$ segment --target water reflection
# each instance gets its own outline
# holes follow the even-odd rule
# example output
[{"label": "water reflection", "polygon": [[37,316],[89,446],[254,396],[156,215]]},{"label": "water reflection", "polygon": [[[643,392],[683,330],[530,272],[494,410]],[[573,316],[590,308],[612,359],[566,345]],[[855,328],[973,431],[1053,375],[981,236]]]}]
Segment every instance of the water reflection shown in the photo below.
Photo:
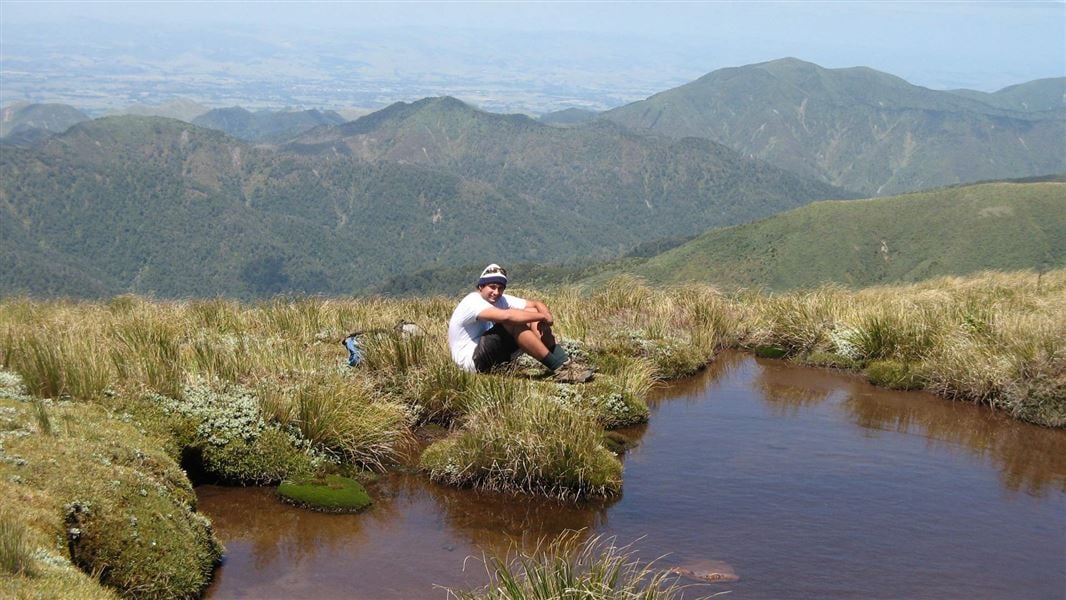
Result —
[{"label": "water reflection", "polygon": [[[831,399],[854,424],[870,432],[885,431],[921,436],[936,444],[964,447],[973,454],[988,460],[1000,470],[1006,489],[1040,495],[1050,488],[1066,492],[1066,435],[1061,431],[1019,422],[1003,414],[975,404],[947,400],[928,393],[894,391],[872,386],[858,375],[792,365],[784,361],[757,359],[758,368],[753,377],[753,386],[760,394],[762,400],[775,416],[795,416],[799,411],[816,407]],[[732,365],[738,364],[734,355]]]},{"label": "water reflection", "polygon": [[525,551],[533,550],[543,539],[551,539],[565,531],[583,531],[582,535],[607,525],[607,509],[621,498],[606,501],[584,502],[575,504],[540,498],[475,490],[458,489],[425,482],[421,476],[409,475],[389,480],[406,496],[413,496],[421,492],[433,500],[449,529],[462,536],[472,545],[490,553],[505,553],[513,547]]},{"label": "water reflection", "polygon": [[709,364],[693,376],[678,380],[660,384],[651,393],[648,403],[653,408],[664,402],[691,402],[702,401],[705,397],[707,387],[713,382],[729,378],[749,360],[743,353],[729,351],[721,353]]},{"label": "water reflection", "polygon": [[866,428],[923,436],[936,443],[958,445],[988,460],[1000,470],[1003,484],[1008,490],[1039,494],[1045,493],[1048,488],[1066,492],[1066,436],[1064,432],[1021,423],[987,409],[922,394],[908,394],[905,398],[878,390],[851,393],[840,405],[856,425]]}]

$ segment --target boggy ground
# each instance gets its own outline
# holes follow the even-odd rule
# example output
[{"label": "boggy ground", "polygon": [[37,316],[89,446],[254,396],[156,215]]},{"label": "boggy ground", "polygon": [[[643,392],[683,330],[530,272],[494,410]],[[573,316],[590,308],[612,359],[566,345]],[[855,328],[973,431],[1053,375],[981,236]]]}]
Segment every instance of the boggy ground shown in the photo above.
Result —
[{"label": "boggy ground", "polygon": [[[573,353],[598,366],[596,382],[578,387],[555,384],[534,364],[491,376],[465,374],[452,366],[446,345],[446,323],[456,298],[368,299],[280,298],[247,306],[229,300],[155,301],[125,295],[106,302],[7,300],[0,302],[0,350],[4,372],[0,392],[0,493],[11,499],[0,516],[0,565],[5,573],[0,593],[15,596],[146,596],[195,596],[202,590],[221,551],[207,521],[198,515],[187,475],[234,484],[264,484],[328,474],[350,475],[389,468],[423,425],[444,426],[449,433],[424,450],[418,467],[441,483],[541,494],[567,499],[617,494],[623,481],[621,463],[606,447],[604,430],[639,423],[649,418],[645,397],[655,382],[693,373],[724,347],[739,347],[815,365],[863,370],[876,384],[928,389],[950,397],[986,403],[1029,421],[1057,427],[1066,425],[1066,269],[1043,274],[1021,273],[940,279],[911,286],[849,291],[835,287],[778,295],[744,292],[724,295],[702,285],[654,290],[625,277],[598,289],[516,293],[545,299],[557,316],[557,331]],[[366,330],[364,363],[348,368],[340,339],[356,328]],[[425,334],[408,338],[391,332],[401,318],[415,322]]]}]

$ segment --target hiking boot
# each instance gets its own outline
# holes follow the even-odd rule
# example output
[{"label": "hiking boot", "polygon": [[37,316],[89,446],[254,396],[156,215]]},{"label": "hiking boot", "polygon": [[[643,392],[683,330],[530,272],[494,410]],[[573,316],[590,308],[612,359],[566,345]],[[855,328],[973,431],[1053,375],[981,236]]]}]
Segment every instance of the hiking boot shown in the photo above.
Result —
[{"label": "hiking boot", "polygon": [[553,372],[553,377],[556,382],[570,384],[585,383],[591,381],[594,373],[593,369],[577,362],[572,359],[568,359],[565,363]]}]

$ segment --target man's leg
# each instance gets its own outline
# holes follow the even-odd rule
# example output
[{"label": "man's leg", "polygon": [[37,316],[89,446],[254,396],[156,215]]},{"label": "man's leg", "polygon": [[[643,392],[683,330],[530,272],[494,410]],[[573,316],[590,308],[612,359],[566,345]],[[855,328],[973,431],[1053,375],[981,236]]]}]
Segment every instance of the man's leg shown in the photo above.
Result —
[{"label": "man's leg", "polygon": [[550,326],[542,322],[537,322],[526,324],[503,323],[502,324],[512,336],[521,350],[540,362],[553,371],[557,369],[567,360],[568,356],[563,348],[557,344]]},{"label": "man's leg", "polygon": [[555,346],[555,340],[548,325],[541,323],[500,323],[516,341],[520,349],[539,361],[548,355]]}]

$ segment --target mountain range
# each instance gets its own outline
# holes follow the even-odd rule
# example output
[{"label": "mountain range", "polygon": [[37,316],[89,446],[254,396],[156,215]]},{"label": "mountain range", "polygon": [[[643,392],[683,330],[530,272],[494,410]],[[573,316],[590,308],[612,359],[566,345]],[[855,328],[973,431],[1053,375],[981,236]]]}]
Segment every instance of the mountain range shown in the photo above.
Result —
[{"label": "mountain range", "polygon": [[0,137],[6,145],[29,145],[52,134],[61,132],[78,123],[89,120],[88,116],[75,108],[64,104],[41,104],[17,103],[0,109]]},{"label": "mountain range", "polygon": [[247,298],[285,292],[357,293],[404,272],[477,260],[556,262],[579,256],[610,258],[647,239],[743,222],[826,197],[847,197],[839,190],[789,173],[704,140],[674,141],[635,135],[607,122],[581,132],[548,126],[524,117],[486,114],[450,98],[397,105],[350,123],[312,130],[300,141],[274,149],[254,147],[222,133],[163,118],[120,116],[83,122],[30,148],[12,148],[0,156],[3,294],[98,296],[130,291],[170,297],[220,294]]},{"label": "mountain range", "polygon": [[1066,78],[1046,79],[1011,87],[992,94],[972,91],[935,91],[913,85],[900,78],[868,68],[828,69],[792,58],[718,70],[692,82],[601,114],[601,118],[636,129],[677,138],[698,136],[719,142],[746,155],[762,158],[775,165],[865,195],[884,195],[974,181],[1066,172],[1066,100]]},{"label": "mountain range", "polygon": [[[194,118],[200,126],[160,117],[116,116],[87,121],[55,105],[12,114],[6,123],[49,123],[52,130],[32,125],[1,140],[0,173],[0,294],[102,296],[130,291],[169,297],[219,294],[248,298],[288,292],[333,294],[416,289],[453,280],[473,265],[495,262],[527,266],[532,279],[570,278],[631,265],[658,282],[653,266],[703,239],[688,240],[711,229],[736,226],[822,200],[860,197],[830,181],[865,191],[867,196],[929,181],[964,181],[994,173],[1066,172],[1059,129],[1066,120],[1054,96],[1065,79],[1040,80],[988,94],[964,90],[933,92],[871,69],[827,69],[792,59],[714,72],[695,82],[598,116],[577,110],[536,118],[484,112],[449,96],[398,103],[350,122],[330,111],[252,112],[239,108],[213,110]],[[789,221],[787,238],[802,239],[826,256],[835,254],[833,236],[803,220]],[[811,272],[846,283],[880,281],[865,271],[832,262],[821,271],[812,257],[807,271],[788,265],[794,273]],[[809,282],[767,272],[754,275],[737,263],[737,280],[785,287]],[[932,213],[906,222],[916,236],[940,236]],[[888,231],[859,211],[839,231]],[[1005,256],[1036,234],[1025,229],[1026,239],[995,238]],[[906,271],[886,271],[882,278],[907,278],[923,269],[912,264]],[[688,259],[698,266],[701,251],[731,265],[726,256],[704,248]],[[1058,220],[1018,210],[1020,214],[1058,226]],[[936,245],[907,244],[935,256]],[[577,270],[556,266],[576,261],[587,266]],[[950,214],[951,194],[943,202],[938,210]],[[974,227],[1011,220],[976,220]],[[807,241],[806,229],[824,234]],[[79,121],[63,128],[62,116]]]}]

